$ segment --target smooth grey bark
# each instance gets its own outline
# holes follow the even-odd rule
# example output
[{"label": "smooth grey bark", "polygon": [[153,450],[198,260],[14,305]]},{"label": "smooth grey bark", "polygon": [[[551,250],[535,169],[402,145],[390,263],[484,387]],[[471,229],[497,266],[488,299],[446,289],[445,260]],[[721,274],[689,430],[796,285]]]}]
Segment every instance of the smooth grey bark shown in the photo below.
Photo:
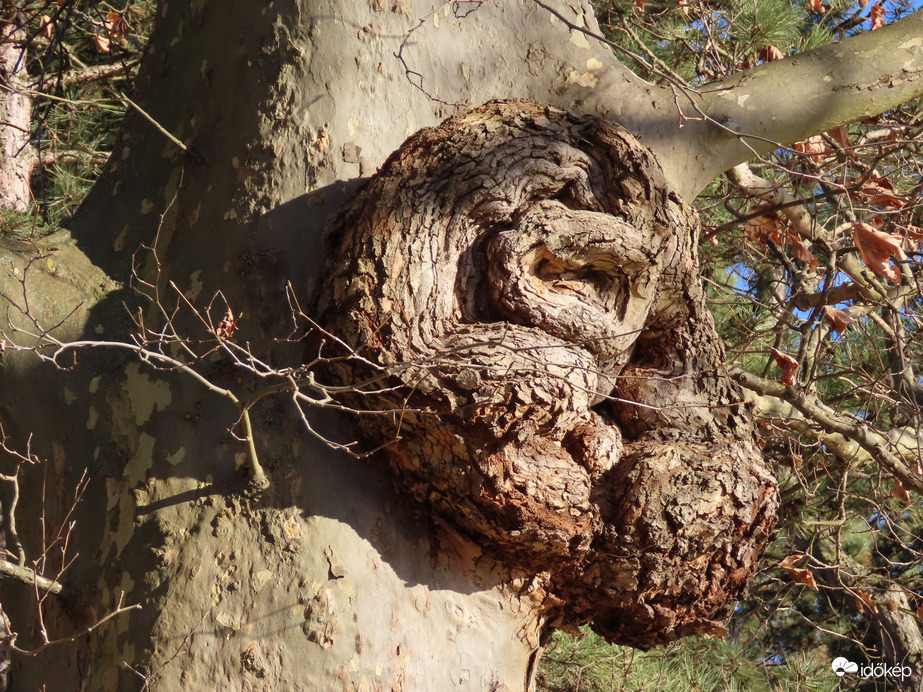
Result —
[{"label": "smooth grey bark", "polygon": [[[231,407],[189,381],[103,358],[73,374],[68,396],[6,400],[23,441],[55,408],[63,420],[43,451],[58,443],[77,467],[91,465],[95,481],[79,515],[80,562],[71,573],[75,627],[111,607],[122,589],[144,608],[94,635],[82,650],[18,662],[12,680],[25,688],[45,680],[93,689],[134,689],[140,681],[122,662],[146,673],[158,671],[154,689],[190,689],[240,680],[290,689],[325,689],[332,682],[411,689],[524,689],[539,646],[538,598],[528,576],[482,554],[478,545],[459,537],[450,545],[432,543],[428,527],[411,518],[377,469],[333,453],[309,439],[279,401],[256,411],[257,445],[274,483],[267,495],[255,502],[233,499],[243,447],[226,433],[236,417]],[[163,271],[155,279],[151,254],[138,253],[139,270],[168,296],[170,280],[201,306],[219,288],[242,318],[239,339],[265,351],[291,324],[283,288],[287,280],[305,297],[317,266],[319,233],[328,215],[351,188],[340,182],[371,173],[407,135],[455,111],[410,84],[394,54],[405,36],[432,7],[354,3],[211,6],[166,4],[138,81],[140,106],[191,149],[186,156],[138,115],[129,116],[112,163],[71,228],[79,248],[112,276],[128,283],[133,253],[142,242],[154,245]],[[414,33],[406,60],[443,99],[475,104],[496,96],[525,95],[571,107],[589,91],[566,78],[598,71],[588,43],[528,3],[485,5],[464,19],[443,8]],[[84,325],[94,338],[125,338],[128,328],[120,303],[132,297],[124,288],[94,306]],[[5,396],[40,374],[6,372]],[[609,58],[608,81],[638,82]],[[591,22],[587,7],[566,10]],[[338,433],[344,441],[357,435],[347,428]],[[43,290],[40,276],[32,272],[35,290]]]},{"label": "smooth grey bark", "polygon": [[691,158],[660,157],[667,170],[680,165],[685,182],[684,194],[698,192],[720,173],[740,162],[823,131],[884,112],[923,94],[923,11],[874,31],[733,75],[702,88],[698,107],[726,130],[710,127],[703,134],[698,153]]},{"label": "smooth grey bark", "polygon": [[[50,608],[49,622],[62,633],[85,626],[113,607],[121,591],[143,606],[75,646],[14,664],[13,690],[43,685],[90,690],[138,689],[141,679],[125,665],[155,676],[152,689],[260,688],[525,689],[541,646],[543,595],[529,574],[483,552],[477,542],[459,535],[438,545],[426,519],[410,513],[381,470],[334,453],[308,436],[283,400],[266,401],[254,412],[257,445],[274,484],[262,498],[248,499],[236,495],[247,458],[242,444],[227,432],[237,416],[232,406],[188,379],[152,370],[128,359],[86,352],[66,374],[21,356],[4,356],[0,419],[19,445],[31,434],[56,473],[49,519],[61,519],[73,479],[88,467],[93,481],[77,516],[80,559],[70,571],[68,598]],[[172,305],[171,282],[199,307],[220,289],[241,321],[237,340],[284,364],[301,357],[275,341],[289,332],[290,314],[283,286],[290,280],[298,297],[307,296],[319,268],[321,228],[363,176],[371,175],[407,136],[461,109],[496,98],[527,98],[575,112],[606,116],[649,139],[674,185],[683,181],[683,162],[711,157],[694,130],[678,139],[672,93],[647,85],[618,64],[607,49],[526,0],[437,6],[422,2],[287,1],[274,3],[165,3],[138,81],[137,103],[187,146],[184,153],[136,113],[129,116],[107,171],[66,233],[42,256],[43,271],[29,271],[26,287],[49,308],[35,318],[51,323],[82,299],[82,308],[61,332],[110,339],[127,338],[132,326],[123,307],[140,304],[129,288],[133,265]],[[243,391],[254,385],[212,359],[201,364],[205,375]],[[573,1],[556,7],[570,22],[597,30],[590,6]],[[324,430],[346,441],[358,433],[341,422],[320,420]],[[22,284],[4,268],[3,293],[10,297]],[[63,281],[75,289],[52,300],[51,288]],[[402,63],[395,56],[412,29]],[[29,632],[27,607],[16,621]],[[639,383],[637,397],[658,397]],[[193,334],[197,324],[190,318],[181,323]]]}]

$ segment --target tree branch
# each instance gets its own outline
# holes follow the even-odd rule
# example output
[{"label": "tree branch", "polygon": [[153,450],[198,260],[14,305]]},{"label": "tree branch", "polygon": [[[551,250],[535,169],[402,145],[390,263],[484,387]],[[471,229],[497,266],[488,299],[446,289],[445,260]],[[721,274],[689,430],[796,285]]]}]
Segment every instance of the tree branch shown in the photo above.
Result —
[{"label": "tree branch", "polygon": [[720,173],[734,165],[773,148],[767,141],[788,144],[834,127],[884,112],[923,94],[923,12],[919,11],[909,17],[877,30],[730,76],[700,90],[704,101],[703,111],[741,136],[736,137],[713,125],[708,132],[698,132],[708,156],[701,158],[700,169],[688,173],[698,178],[695,190],[701,189]]},{"label": "tree branch", "polygon": [[39,575],[32,569],[13,564],[5,560],[0,559],[0,573],[14,578],[29,585],[36,585],[41,589],[51,593],[58,594],[62,591],[62,587],[61,583],[46,578]]},{"label": "tree branch", "polygon": [[893,452],[894,444],[886,437],[874,431],[866,424],[857,420],[851,420],[842,414],[838,413],[822,402],[798,389],[764,379],[738,368],[732,367],[728,372],[739,384],[748,389],[764,396],[774,397],[788,403],[813,423],[828,433],[838,434],[854,442],[874,459],[883,465],[907,488],[923,495],[923,479],[906,464],[903,459]]}]

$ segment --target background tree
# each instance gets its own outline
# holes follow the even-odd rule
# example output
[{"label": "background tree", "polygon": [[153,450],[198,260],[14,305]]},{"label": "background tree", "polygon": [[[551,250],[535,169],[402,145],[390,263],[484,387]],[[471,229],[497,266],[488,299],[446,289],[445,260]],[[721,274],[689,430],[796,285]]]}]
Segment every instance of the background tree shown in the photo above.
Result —
[{"label": "background tree", "polygon": [[[839,47],[741,73],[729,65],[724,80],[694,95],[669,75],[668,87],[651,87],[631,75],[600,42],[590,8],[468,3],[433,7],[336,4],[321,9],[294,3],[267,8],[164,5],[132,98],[133,107],[102,180],[66,231],[8,249],[10,261],[3,292],[10,307],[1,419],[11,448],[25,457],[29,437],[53,474],[44,517],[48,525],[66,523],[76,481],[87,467],[92,477],[77,511],[80,560],[68,568],[66,597],[42,599],[42,624],[65,634],[88,627],[121,605],[121,591],[144,608],[96,630],[67,656],[16,659],[15,684],[82,679],[95,690],[155,685],[194,688],[226,678],[244,685],[374,687],[502,689],[527,686],[555,613],[568,610],[535,574],[499,559],[453,529],[451,516],[437,534],[387,490],[389,482],[372,467],[338,456],[305,432],[306,422],[329,440],[354,441],[356,432],[331,419],[302,416],[265,393],[303,384],[304,349],[287,338],[318,268],[320,228],[355,186],[337,182],[371,174],[406,136],[462,108],[498,97],[525,97],[578,113],[603,114],[644,138],[674,189],[688,198],[739,161],[915,98],[920,34],[916,17]],[[741,272],[773,302],[744,330],[738,306],[719,306],[743,365],[765,364],[765,330],[791,329],[795,318],[812,327],[835,287],[837,301],[900,310],[910,294],[888,295],[893,286],[914,287],[911,262],[902,263],[899,277],[866,245],[863,264],[841,246],[843,233],[857,227],[860,240],[879,237],[855,223],[797,234],[800,206],[787,206],[793,231],[764,221],[752,242],[766,253],[748,272],[715,222],[707,232],[727,254],[706,266],[717,300],[742,287],[732,272]],[[822,359],[809,359],[781,335],[774,348],[793,352],[803,374],[788,366],[789,388],[739,373],[769,415],[787,400],[785,426],[819,450],[862,448],[867,480],[899,478],[903,488],[920,488],[912,449],[877,432],[880,421],[854,405],[863,384],[852,383],[839,410],[841,391],[813,385]],[[42,631],[28,643],[32,587],[3,599],[24,649],[42,645]],[[789,306],[813,257],[827,267],[827,284],[800,315]],[[890,387],[912,400],[915,381],[897,352],[884,369]],[[126,344],[136,334],[135,348],[81,351],[75,367],[67,341],[80,338]],[[239,496],[237,467],[248,467],[251,481],[273,481],[257,500]],[[871,594],[827,563],[831,593]],[[33,561],[42,552],[43,528],[22,526],[17,533]],[[829,560],[815,543],[783,545],[784,556]],[[773,578],[807,577],[812,567],[788,561]],[[763,185],[748,168],[736,170],[736,181],[751,194]],[[35,359],[63,348],[67,373]],[[777,86],[798,77],[792,102],[779,103]],[[880,315],[892,334],[892,352],[908,328]],[[782,490],[806,487],[797,469],[782,478]],[[829,337],[805,327],[799,335],[819,349]],[[310,397],[328,405],[329,388]],[[49,410],[58,424],[48,431]]]}]

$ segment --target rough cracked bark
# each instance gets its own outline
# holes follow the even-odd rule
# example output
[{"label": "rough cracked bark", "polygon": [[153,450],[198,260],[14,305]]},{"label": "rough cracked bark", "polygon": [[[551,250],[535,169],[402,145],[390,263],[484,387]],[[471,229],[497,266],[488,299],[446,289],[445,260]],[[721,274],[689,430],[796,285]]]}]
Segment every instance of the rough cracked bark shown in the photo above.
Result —
[{"label": "rough cracked bark", "polygon": [[[359,417],[363,432],[377,443],[397,440],[384,449],[399,486],[445,522],[471,535],[540,583],[546,622],[554,627],[589,622],[612,640],[645,648],[693,633],[721,632],[727,604],[743,590],[767,541],[778,503],[774,480],[765,467],[738,390],[722,373],[723,355],[697,281],[697,217],[669,189],[653,156],[623,129],[610,122],[524,102],[494,102],[414,135],[395,153],[328,230],[327,264],[317,305],[320,324],[360,356],[335,360],[329,371],[343,385],[369,381],[365,394],[348,396],[347,404],[382,412]],[[334,356],[330,341],[313,345]]]}]

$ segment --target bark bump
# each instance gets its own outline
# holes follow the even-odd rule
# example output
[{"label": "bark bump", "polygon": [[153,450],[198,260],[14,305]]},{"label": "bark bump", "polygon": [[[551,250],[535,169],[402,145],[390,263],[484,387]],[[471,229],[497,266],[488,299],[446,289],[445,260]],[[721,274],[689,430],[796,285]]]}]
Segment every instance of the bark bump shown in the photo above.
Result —
[{"label": "bark bump", "polygon": [[608,121],[523,102],[493,102],[416,133],[394,154],[329,227],[325,270],[315,308],[319,325],[348,345],[348,350],[315,343],[325,356],[338,356],[328,370],[338,382],[364,391],[343,396],[348,406],[382,412],[358,416],[363,434],[379,443],[400,438],[383,449],[403,490],[513,566],[541,576],[552,627],[591,621],[611,639],[644,648],[695,632],[718,631],[728,603],[743,589],[769,536],[777,504],[774,481],[764,466],[738,391],[720,371],[724,359],[697,280],[695,247],[698,229],[695,214],[670,192],[655,158],[624,129]]}]

